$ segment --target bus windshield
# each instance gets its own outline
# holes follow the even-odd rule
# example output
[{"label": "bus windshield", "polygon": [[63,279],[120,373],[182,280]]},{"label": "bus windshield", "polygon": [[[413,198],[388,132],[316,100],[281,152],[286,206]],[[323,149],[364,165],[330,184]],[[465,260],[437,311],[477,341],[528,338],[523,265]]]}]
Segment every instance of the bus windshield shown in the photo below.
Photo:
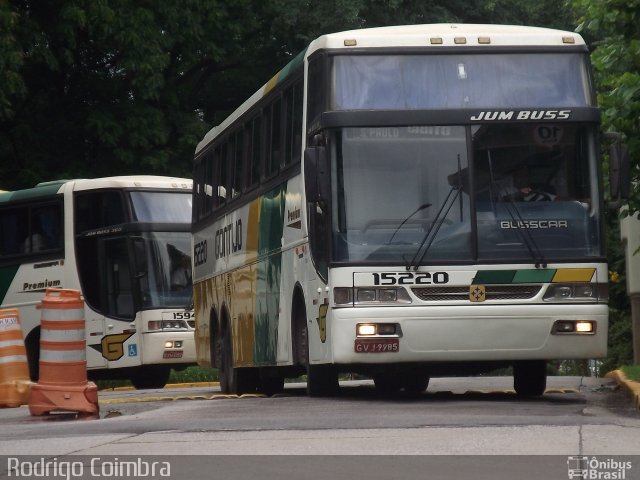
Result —
[{"label": "bus windshield", "polygon": [[346,128],[332,132],[331,145],[333,194],[332,205],[333,242],[332,255],[334,262],[376,262],[411,265],[445,262],[463,262],[500,260],[527,261],[559,260],[602,256],[594,131],[591,127],[577,124],[531,124],[514,125],[448,126],[422,126],[371,128]]},{"label": "bus windshield", "polygon": [[190,223],[191,219],[192,203],[192,197],[190,192],[183,193],[150,191],[131,191],[130,196],[135,220],[139,222],[182,223]]},{"label": "bus windshield", "polygon": [[424,55],[407,54],[403,55],[336,55],[333,59],[333,79],[331,108],[335,110],[392,109],[400,110],[417,109],[491,108],[593,106],[586,56],[581,53],[520,53]]},{"label": "bus windshield", "polygon": [[[140,265],[136,273],[139,278],[139,283],[143,309],[174,307],[186,307],[192,303],[192,284],[190,246],[190,232],[146,232],[134,240],[134,253],[137,257],[133,260]],[[144,260],[140,262],[139,256],[143,256]]]}]

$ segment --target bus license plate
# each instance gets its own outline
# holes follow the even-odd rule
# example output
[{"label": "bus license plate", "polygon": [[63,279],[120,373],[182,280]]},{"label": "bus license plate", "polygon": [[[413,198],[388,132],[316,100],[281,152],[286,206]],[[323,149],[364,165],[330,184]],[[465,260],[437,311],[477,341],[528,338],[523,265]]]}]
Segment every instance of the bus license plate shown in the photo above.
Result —
[{"label": "bus license plate", "polygon": [[163,358],[168,359],[182,358],[183,354],[183,351],[166,351],[164,352],[163,353]]},{"label": "bus license plate", "polygon": [[365,339],[359,338],[355,340],[355,353],[376,353],[399,352],[399,338],[367,338]]}]

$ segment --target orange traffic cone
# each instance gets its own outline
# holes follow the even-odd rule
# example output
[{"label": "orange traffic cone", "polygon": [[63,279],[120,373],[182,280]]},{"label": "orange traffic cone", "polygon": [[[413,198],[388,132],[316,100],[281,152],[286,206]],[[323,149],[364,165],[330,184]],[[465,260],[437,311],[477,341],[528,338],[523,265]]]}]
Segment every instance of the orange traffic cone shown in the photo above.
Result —
[{"label": "orange traffic cone", "polygon": [[41,415],[53,412],[74,412],[88,414],[98,414],[98,403],[97,386],[92,382],[87,382],[84,304],[79,291],[48,288],[40,307],[42,311],[41,322],[39,382],[32,387],[29,399],[29,410],[32,415]]},{"label": "orange traffic cone", "polygon": [[27,403],[31,385],[28,368],[27,357],[17,309],[2,309],[0,313],[0,407],[17,407]]}]

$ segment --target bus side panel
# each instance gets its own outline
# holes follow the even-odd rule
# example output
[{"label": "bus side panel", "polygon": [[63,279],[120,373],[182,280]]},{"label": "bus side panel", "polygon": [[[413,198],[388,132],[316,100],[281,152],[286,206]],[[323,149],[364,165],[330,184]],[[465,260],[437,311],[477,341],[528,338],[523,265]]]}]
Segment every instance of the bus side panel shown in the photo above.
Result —
[{"label": "bus side panel", "polygon": [[277,361],[278,365],[293,364],[292,347],[294,340],[291,335],[292,314],[291,309],[293,300],[292,295],[297,284],[304,286],[311,271],[315,279],[315,271],[310,261],[308,245],[303,243],[305,229],[302,204],[302,176],[296,176],[288,181],[286,194],[284,216],[284,223],[282,235],[282,267],[279,291],[279,314],[277,345]]},{"label": "bus side panel", "polygon": [[18,308],[20,313],[20,320],[23,333],[25,337],[34,329],[40,325],[41,317],[41,311],[36,308],[41,302],[45,295],[46,288],[63,288],[64,260],[54,260],[37,263],[27,263],[20,265],[11,265],[0,267],[0,298],[2,298],[2,308]]}]

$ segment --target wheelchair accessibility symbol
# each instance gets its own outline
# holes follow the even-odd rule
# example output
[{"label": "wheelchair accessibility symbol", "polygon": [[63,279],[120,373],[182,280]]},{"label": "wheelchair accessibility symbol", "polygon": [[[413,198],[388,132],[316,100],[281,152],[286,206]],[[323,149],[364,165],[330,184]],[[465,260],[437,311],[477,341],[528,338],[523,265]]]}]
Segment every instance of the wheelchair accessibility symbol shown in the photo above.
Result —
[{"label": "wheelchair accessibility symbol", "polygon": [[137,356],[137,344],[130,344],[132,345],[128,345],[128,355],[129,357],[133,357]]}]

